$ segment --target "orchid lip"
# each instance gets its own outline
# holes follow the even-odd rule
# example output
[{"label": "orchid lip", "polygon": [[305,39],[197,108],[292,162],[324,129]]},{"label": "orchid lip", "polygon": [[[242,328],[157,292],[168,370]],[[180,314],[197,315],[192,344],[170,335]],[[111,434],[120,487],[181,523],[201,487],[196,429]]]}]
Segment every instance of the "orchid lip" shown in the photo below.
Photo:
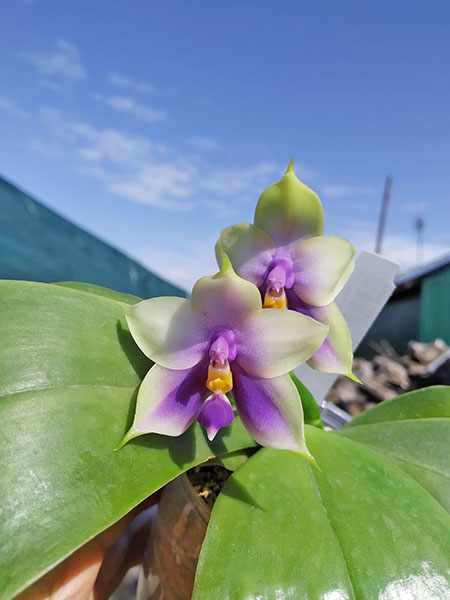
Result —
[{"label": "orchid lip", "polygon": [[285,292],[283,287],[277,290],[272,287],[268,287],[265,294],[263,302],[263,308],[274,308],[283,309],[287,308],[287,301]]},{"label": "orchid lip", "polygon": [[200,408],[196,418],[198,422],[204,426],[207,432],[208,439],[212,441],[220,429],[231,424],[234,418],[234,414],[233,409],[229,401],[224,394],[213,392],[213,394],[206,399]]}]

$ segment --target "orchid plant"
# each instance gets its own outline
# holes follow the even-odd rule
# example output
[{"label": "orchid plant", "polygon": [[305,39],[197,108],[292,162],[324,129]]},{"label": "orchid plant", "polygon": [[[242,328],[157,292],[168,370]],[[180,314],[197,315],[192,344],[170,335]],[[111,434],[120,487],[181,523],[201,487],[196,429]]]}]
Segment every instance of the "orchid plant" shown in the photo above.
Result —
[{"label": "orchid plant", "polygon": [[302,405],[307,416],[316,404],[290,371],[304,361],[319,372],[333,372],[353,377],[350,332],[334,301],[353,270],[355,250],[345,239],[323,235],[323,208],[317,195],[296,178],[292,161],[285,175],[261,194],[253,223],[224,228],[217,243],[218,274],[198,280],[190,298],[155,298],[144,300],[88,284],[74,283],[50,284],[13,281],[0,282],[0,420],[3,429],[0,438],[0,600],[10,600],[166,484],[194,466],[218,460],[233,472],[214,506],[198,564],[193,599],[229,598],[233,600],[307,598],[312,600],[379,599],[441,599],[450,597],[450,468],[449,464],[450,388],[436,387],[409,393],[374,407],[335,433],[322,430],[319,416],[314,426],[303,423]]}]

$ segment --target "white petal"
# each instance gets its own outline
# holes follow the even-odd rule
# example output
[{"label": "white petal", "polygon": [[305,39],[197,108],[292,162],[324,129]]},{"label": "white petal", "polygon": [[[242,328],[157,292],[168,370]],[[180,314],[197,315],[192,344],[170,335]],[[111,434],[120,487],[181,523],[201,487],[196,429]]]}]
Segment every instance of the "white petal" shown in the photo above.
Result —
[{"label": "white petal", "polygon": [[173,297],[159,297],[150,299],[129,307],[126,312],[127,320],[132,336],[142,351],[155,362],[170,369],[184,369],[189,368],[198,363],[204,357],[209,341],[204,321],[194,314],[190,301],[185,299]]},{"label": "white petal", "polygon": [[325,339],[328,332],[328,326],[322,324],[311,318],[294,311],[268,308],[263,310],[246,321],[239,334],[237,355],[236,360],[244,370],[258,377],[270,378],[279,376],[289,372],[308,359],[316,352]]}]

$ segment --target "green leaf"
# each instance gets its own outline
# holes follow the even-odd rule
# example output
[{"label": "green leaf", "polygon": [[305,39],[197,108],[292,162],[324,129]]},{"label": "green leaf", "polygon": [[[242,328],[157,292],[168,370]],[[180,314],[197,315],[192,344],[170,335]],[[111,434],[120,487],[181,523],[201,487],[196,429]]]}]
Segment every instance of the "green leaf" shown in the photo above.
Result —
[{"label": "green leaf", "polygon": [[450,516],[425,489],[383,455],[343,436],[307,427],[307,442],[321,470],[310,467],[307,461],[290,451],[260,450],[229,478],[213,509],[197,570],[193,600],[217,598],[272,600],[276,598],[343,599],[438,599],[450,597]]},{"label": "green leaf", "polygon": [[149,435],[131,442],[119,452],[113,451],[132,422],[137,387],[151,364],[135,345],[127,328],[123,304],[105,296],[62,286],[23,282],[0,282],[0,421],[1,425],[0,446],[0,600],[10,599],[84,543],[119,519],[140,502],[179,474],[213,456],[236,451],[255,444],[238,420],[210,444],[200,427],[192,427],[180,438]]},{"label": "green leaf", "polygon": [[66,287],[102,296],[128,304],[135,304],[141,301],[142,299],[134,295],[126,293],[118,292],[114,290],[93,284],[81,282],[59,282],[54,285]]},{"label": "green leaf", "polygon": [[294,372],[291,372],[290,375],[299,393],[301,399],[304,416],[304,423],[323,429],[324,427],[319,407],[313,396],[306,386],[297,378]]},{"label": "green leaf", "polygon": [[338,434],[374,448],[387,457],[415,479],[426,489],[450,512],[450,388],[443,386],[428,388],[399,396],[376,407],[358,417],[352,427],[346,425]]},{"label": "green leaf", "polygon": [[247,461],[250,457],[258,448],[255,442],[255,447],[242,450],[238,451],[212,458],[205,463],[207,465],[215,465],[222,466],[230,471],[234,471]]},{"label": "green leaf", "polygon": [[356,426],[393,421],[433,418],[450,418],[450,386],[431,386],[400,395],[388,400],[382,402],[354,418],[345,425],[343,429]]}]

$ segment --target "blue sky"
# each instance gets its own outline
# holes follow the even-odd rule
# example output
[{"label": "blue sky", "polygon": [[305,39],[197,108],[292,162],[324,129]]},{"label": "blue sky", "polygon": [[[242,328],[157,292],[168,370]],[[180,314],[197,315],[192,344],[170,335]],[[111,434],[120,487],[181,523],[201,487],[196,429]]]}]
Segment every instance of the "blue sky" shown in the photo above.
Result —
[{"label": "blue sky", "polygon": [[261,190],[280,177],[293,154],[298,176],[319,193],[326,211],[326,233],[346,236],[360,249],[373,249],[385,175],[393,174],[392,203],[386,230],[384,253],[406,265],[415,264],[414,218],[420,214],[425,220],[425,260],[450,251],[450,38],[448,34],[450,3],[446,0],[419,1],[302,1],[130,0],[7,0],[0,5],[0,173],[45,203],[168,278],[188,289],[198,276],[215,271],[213,245],[222,226],[252,220],[254,207]]}]

